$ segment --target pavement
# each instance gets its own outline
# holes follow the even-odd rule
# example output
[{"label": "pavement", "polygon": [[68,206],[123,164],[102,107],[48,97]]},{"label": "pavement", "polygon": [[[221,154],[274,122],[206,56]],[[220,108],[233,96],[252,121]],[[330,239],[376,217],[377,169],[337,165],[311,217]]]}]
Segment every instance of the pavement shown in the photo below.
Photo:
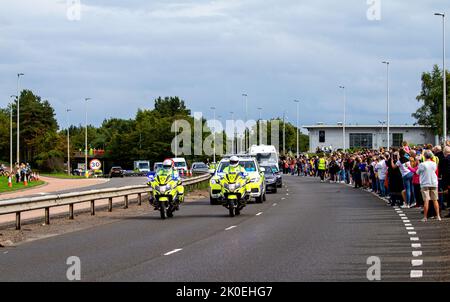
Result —
[{"label": "pavement", "polygon": [[[41,186],[34,188],[11,193],[0,194],[0,202],[11,199],[25,197],[35,197],[44,196],[52,194],[61,194],[75,192],[82,192],[91,190],[111,188],[115,188],[133,185],[141,185],[146,183],[146,177],[130,177],[106,179],[104,178],[78,179],[61,179],[49,177],[41,177],[40,179],[46,182],[46,185]],[[23,212],[21,218],[25,221],[43,217],[43,210],[35,210],[31,211]],[[12,223],[15,221],[15,214],[9,214],[0,216],[0,226]],[[67,206],[63,206],[61,207],[52,207],[50,210],[50,216],[58,215],[69,212]],[[90,202],[75,204],[73,210],[78,211],[85,210],[90,208]],[[106,205],[109,200],[97,200],[96,203],[99,206]],[[122,202],[122,199],[114,199],[113,202]]]},{"label": "pavement", "polygon": [[367,260],[379,259],[381,281],[449,281],[448,252],[448,221],[421,223],[418,211],[414,209],[408,210],[392,209],[382,200],[370,193],[339,184],[320,183],[315,179],[286,176],[284,180],[285,186],[278,194],[269,194],[266,203],[247,205],[240,217],[230,218],[223,207],[209,205],[208,199],[184,204],[173,219],[161,220],[158,214],[147,207],[141,214],[87,229],[0,249],[0,281],[67,281],[67,257],[76,256],[81,260],[81,281],[368,281],[367,274],[373,263]]}]

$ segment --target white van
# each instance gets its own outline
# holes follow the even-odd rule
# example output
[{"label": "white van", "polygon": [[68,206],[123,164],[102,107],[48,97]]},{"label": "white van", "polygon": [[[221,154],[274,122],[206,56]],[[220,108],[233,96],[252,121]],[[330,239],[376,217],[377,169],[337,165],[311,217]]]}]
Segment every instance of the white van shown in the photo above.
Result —
[{"label": "white van", "polygon": [[276,165],[278,168],[279,161],[279,157],[278,152],[275,146],[271,145],[254,145],[250,147],[249,151],[249,155],[252,156],[256,157],[257,160],[260,165]]},{"label": "white van", "polygon": [[174,163],[174,168],[179,171],[182,170],[185,172],[183,173],[187,173],[188,169],[186,161],[184,158],[172,158],[172,160]]}]

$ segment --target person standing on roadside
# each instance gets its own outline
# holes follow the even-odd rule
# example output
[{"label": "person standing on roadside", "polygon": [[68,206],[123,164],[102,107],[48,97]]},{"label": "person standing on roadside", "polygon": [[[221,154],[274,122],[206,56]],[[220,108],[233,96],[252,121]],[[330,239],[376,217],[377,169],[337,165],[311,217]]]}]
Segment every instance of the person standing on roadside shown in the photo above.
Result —
[{"label": "person standing on roadside", "polygon": [[325,181],[325,174],[327,166],[326,161],[326,160],[323,154],[320,154],[318,162],[318,173],[322,183],[323,182]]},{"label": "person standing on roadside", "polygon": [[426,150],[424,153],[425,162],[421,163],[416,173],[420,176],[420,182],[423,200],[424,200],[424,217],[422,221],[427,223],[429,206],[429,202],[432,201],[435,209],[438,221],[441,221],[438,199],[438,178],[436,174],[437,168],[437,164],[433,160],[434,155],[430,150]]}]

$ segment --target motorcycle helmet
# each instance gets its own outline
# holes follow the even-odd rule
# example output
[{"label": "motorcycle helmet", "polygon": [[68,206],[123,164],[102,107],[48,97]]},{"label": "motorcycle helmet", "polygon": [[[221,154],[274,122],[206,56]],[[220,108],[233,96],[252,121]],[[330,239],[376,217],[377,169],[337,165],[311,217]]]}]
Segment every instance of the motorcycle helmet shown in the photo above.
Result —
[{"label": "motorcycle helmet", "polygon": [[230,159],[230,166],[233,167],[237,167],[239,163],[239,158],[236,156],[232,156]]},{"label": "motorcycle helmet", "polygon": [[163,165],[163,169],[168,170],[172,168],[173,164],[172,160],[168,159],[166,159],[165,161],[164,159]]}]

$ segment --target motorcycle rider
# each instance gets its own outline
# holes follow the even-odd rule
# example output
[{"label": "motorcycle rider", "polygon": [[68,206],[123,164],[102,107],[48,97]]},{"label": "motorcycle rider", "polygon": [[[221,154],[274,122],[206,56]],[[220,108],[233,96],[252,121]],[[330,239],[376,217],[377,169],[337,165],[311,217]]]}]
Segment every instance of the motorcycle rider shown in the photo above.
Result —
[{"label": "motorcycle rider", "polygon": [[236,156],[232,156],[229,161],[229,166],[225,167],[223,171],[223,173],[227,174],[230,173],[244,173],[246,172],[244,168],[240,165],[239,164],[239,158]]},{"label": "motorcycle rider", "polygon": [[[174,165],[172,160],[168,159],[167,159],[165,160],[164,160],[161,168],[156,172],[155,177],[162,175],[164,176],[171,175],[172,179],[177,181],[181,181],[181,179],[177,170],[173,168]],[[149,200],[149,201],[151,205],[154,205],[154,197],[152,194]],[[180,203],[184,200],[183,196],[181,199],[180,197]]]}]

